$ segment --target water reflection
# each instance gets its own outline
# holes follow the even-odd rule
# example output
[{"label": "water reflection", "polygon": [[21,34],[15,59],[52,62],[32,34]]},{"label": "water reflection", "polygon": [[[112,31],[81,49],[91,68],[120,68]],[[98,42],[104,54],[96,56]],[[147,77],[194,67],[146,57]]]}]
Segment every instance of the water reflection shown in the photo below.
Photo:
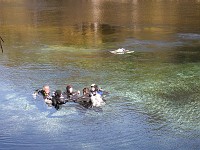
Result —
[{"label": "water reflection", "polygon": [[[115,39],[122,39],[119,37],[130,36],[148,38],[154,38],[147,35],[151,32],[158,32],[162,34],[165,32],[193,32],[192,30],[199,28],[198,17],[199,19],[199,4],[195,1],[182,3],[171,1],[166,2],[162,1],[155,3],[152,1],[129,1],[117,2],[113,5],[113,1],[102,1],[84,2],[62,1],[56,1],[50,2],[36,0],[32,2],[24,1],[15,2],[15,8],[10,9],[10,1],[2,1],[1,9],[3,13],[0,14],[3,21],[0,23],[4,29],[2,34],[8,39],[13,39],[9,36],[13,36],[14,31],[18,32],[18,36],[22,36],[25,43],[28,39],[32,40],[37,39],[44,42],[49,42],[47,41],[62,43],[65,41],[71,41],[65,44],[74,45],[80,44],[83,46],[84,44],[92,46],[96,45],[100,46],[105,41],[101,39],[109,38],[103,33],[117,33]],[[126,27],[122,33],[112,27],[117,26]],[[46,38],[41,40],[40,36],[41,34],[45,34]],[[105,25],[111,29],[108,31],[104,32]],[[81,33],[73,29],[74,27],[83,32]],[[95,39],[96,43],[91,43],[92,39]],[[187,4],[191,5],[185,9],[184,8]],[[168,29],[162,30],[166,25]],[[12,14],[16,15],[14,20]],[[50,37],[52,33],[55,37]],[[195,30],[194,32],[199,32],[199,30]],[[169,31],[168,26],[171,27]],[[84,43],[85,40],[89,42]],[[128,29],[128,32],[124,32]],[[82,41],[78,43],[77,41]],[[77,7],[70,7],[75,6]],[[150,6],[152,7],[145,7]]]},{"label": "water reflection", "polygon": [[176,63],[193,63],[197,62],[196,63],[200,61],[200,50],[199,52],[200,47],[191,47],[187,46],[189,47],[183,47],[177,48],[177,52],[174,54],[174,58],[171,58],[172,61]]}]

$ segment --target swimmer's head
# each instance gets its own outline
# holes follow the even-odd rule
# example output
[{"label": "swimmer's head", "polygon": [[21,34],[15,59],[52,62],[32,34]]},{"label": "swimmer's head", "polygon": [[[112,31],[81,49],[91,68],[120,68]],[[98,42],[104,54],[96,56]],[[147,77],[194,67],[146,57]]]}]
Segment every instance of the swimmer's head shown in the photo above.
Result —
[{"label": "swimmer's head", "polygon": [[55,96],[60,97],[61,97],[62,93],[61,90],[56,90],[55,92]]},{"label": "swimmer's head", "polygon": [[89,94],[89,88],[84,88],[83,91],[83,95]]},{"label": "swimmer's head", "polygon": [[43,88],[43,89],[45,92],[45,93],[49,94],[50,92],[50,87],[48,85],[44,85]]},{"label": "swimmer's head", "polygon": [[93,91],[93,92],[98,90],[98,86],[96,84],[92,84],[91,87],[91,91]]},{"label": "swimmer's head", "polygon": [[66,92],[68,93],[72,93],[73,91],[73,89],[71,85],[67,85],[66,88]]}]

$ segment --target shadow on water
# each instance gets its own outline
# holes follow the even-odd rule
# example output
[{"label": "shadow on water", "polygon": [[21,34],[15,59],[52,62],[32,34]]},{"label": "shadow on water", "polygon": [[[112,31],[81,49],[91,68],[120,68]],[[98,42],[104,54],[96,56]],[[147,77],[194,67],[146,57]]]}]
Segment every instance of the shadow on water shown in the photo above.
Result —
[{"label": "shadow on water", "polygon": [[39,96],[38,98],[34,99],[33,100],[30,104],[25,104],[28,105],[32,105],[32,103],[37,106],[37,107],[41,114],[42,113],[48,113],[46,117],[49,118],[64,118],[69,116],[70,115],[75,115],[82,116],[82,117],[86,115],[86,113],[93,113],[91,112],[99,113],[103,113],[103,109],[100,107],[91,107],[91,105],[87,106],[87,104],[81,103],[67,102],[66,104],[60,105],[60,108],[58,110],[54,108],[54,106],[49,105],[44,102],[43,98]]},{"label": "shadow on water", "polygon": [[200,47],[186,46],[182,47],[179,47],[175,49],[175,52],[171,59],[171,62],[183,64],[184,63],[193,63],[197,62],[196,63],[200,62]]},{"label": "shadow on water", "polygon": [[[72,110],[74,111],[73,114],[70,115],[77,114],[78,114],[79,118],[81,115],[82,117],[86,115],[86,113],[90,113],[92,112],[99,113],[103,113],[103,109],[101,108],[84,108],[86,107],[79,105],[81,104],[66,104],[62,106],[61,106],[59,110],[56,110],[56,109],[52,107],[47,110],[45,110],[46,111],[48,111],[49,112],[47,116],[45,117],[50,118],[64,118],[69,116],[69,114],[65,114],[65,112]],[[44,110],[43,108],[42,110],[43,112]],[[61,114],[64,113],[63,115]]]},{"label": "shadow on water", "polygon": [[188,89],[187,87],[186,89],[182,87],[183,88],[177,88],[169,90],[168,91],[167,93],[157,93],[157,97],[159,97],[166,100],[176,107],[183,106],[181,105],[186,105],[196,101],[197,102],[199,101],[200,103],[200,100],[197,95],[199,95],[198,91],[200,90],[198,90],[200,87],[198,86],[189,86],[190,88]]}]

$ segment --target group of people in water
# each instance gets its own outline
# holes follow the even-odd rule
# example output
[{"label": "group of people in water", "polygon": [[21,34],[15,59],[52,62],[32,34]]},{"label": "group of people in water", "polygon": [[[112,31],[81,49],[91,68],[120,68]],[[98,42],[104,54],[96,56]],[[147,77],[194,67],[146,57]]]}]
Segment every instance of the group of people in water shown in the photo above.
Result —
[{"label": "group of people in water", "polygon": [[82,92],[82,96],[80,93],[80,91],[74,91],[72,85],[68,85],[67,84],[66,89],[63,93],[61,90],[57,90],[51,95],[50,91],[50,87],[48,85],[44,85],[42,89],[39,89],[35,90],[33,95],[35,99],[37,95],[42,95],[45,102],[48,106],[52,106],[56,108],[54,109],[60,109],[60,106],[68,102],[73,102],[78,103],[84,107],[86,108],[95,107],[99,107],[105,105],[105,100],[103,99],[103,95],[107,95],[109,93],[105,91],[104,91],[95,84],[92,84],[90,88],[85,87]]}]

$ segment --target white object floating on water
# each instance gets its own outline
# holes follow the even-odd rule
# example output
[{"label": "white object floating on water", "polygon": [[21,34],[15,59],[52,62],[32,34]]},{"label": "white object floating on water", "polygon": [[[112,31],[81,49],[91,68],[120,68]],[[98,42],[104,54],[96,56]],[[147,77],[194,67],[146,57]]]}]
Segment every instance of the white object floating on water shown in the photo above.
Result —
[{"label": "white object floating on water", "polygon": [[134,51],[127,50],[123,48],[119,48],[119,49],[111,51],[110,52],[114,54],[120,54],[133,53]]}]

